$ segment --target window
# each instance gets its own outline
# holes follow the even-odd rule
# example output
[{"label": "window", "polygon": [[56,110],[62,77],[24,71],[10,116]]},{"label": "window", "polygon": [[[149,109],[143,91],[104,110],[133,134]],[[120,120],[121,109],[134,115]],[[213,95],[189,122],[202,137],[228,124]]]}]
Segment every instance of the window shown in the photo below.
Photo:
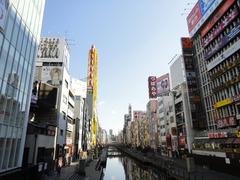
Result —
[{"label": "window", "polygon": [[65,87],[68,88],[68,83],[65,79]]},{"label": "window", "polygon": [[63,113],[63,118],[65,121],[66,117],[66,113],[65,112],[61,112]]},{"label": "window", "polygon": [[60,130],[60,135],[63,136],[63,129]]}]

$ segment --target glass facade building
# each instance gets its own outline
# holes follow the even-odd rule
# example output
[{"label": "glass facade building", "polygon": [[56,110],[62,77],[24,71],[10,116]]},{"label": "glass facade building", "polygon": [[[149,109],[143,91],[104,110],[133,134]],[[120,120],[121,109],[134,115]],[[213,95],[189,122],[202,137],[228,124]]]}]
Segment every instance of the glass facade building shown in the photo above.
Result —
[{"label": "glass facade building", "polygon": [[45,0],[0,0],[0,6],[6,7],[5,18],[0,33],[0,173],[9,170],[19,167],[21,167],[26,133],[26,129],[28,120],[28,113],[31,96],[33,73],[35,65],[35,60],[37,48],[39,42],[44,8],[45,4]]}]

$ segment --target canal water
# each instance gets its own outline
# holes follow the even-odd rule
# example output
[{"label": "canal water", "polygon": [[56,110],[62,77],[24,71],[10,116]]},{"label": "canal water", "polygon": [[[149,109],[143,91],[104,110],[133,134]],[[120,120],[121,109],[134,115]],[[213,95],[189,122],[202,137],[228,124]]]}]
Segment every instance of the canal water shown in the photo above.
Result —
[{"label": "canal water", "polygon": [[139,162],[134,160],[126,155],[127,154],[122,154],[121,152],[116,149],[112,147],[110,147],[108,152],[108,156],[106,168],[104,171],[104,175],[103,179],[106,180],[167,180],[166,175],[158,170],[155,169],[151,167],[147,166]]}]

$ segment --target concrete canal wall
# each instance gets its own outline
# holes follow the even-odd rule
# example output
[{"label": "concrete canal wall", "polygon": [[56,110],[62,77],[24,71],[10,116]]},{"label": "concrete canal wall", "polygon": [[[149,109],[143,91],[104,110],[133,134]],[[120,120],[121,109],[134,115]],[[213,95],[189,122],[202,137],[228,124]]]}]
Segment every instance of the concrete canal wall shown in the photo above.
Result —
[{"label": "concrete canal wall", "polygon": [[154,153],[143,153],[139,151],[132,149],[127,148],[124,146],[115,145],[115,147],[132,158],[146,165],[152,166],[165,172],[169,178],[181,179],[186,180],[184,179],[195,180],[211,180],[213,179],[224,180],[228,179],[235,180],[239,179],[239,177],[235,177],[227,174],[225,174],[207,169],[202,167],[203,166],[198,166],[194,163],[194,159],[190,157],[189,157],[185,159],[176,159],[160,156]]}]

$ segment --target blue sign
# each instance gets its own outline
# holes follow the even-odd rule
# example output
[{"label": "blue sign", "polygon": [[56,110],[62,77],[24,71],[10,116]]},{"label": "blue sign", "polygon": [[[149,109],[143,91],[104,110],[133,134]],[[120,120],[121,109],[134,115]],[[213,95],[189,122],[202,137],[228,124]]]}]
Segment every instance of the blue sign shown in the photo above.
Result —
[{"label": "blue sign", "polygon": [[230,41],[237,35],[239,34],[240,30],[240,22],[238,22],[236,26],[232,29],[231,30],[228,34],[221,39],[219,43],[215,45],[216,46],[206,52],[204,55],[205,59],[207,60],[211,57],[220,49],[224,46]]},{"label": "blue sign", "polygon": [[212,5],[213,4],[215,0],[199,0],[200,8],[201,15],[204,16],[205,14]]}]

